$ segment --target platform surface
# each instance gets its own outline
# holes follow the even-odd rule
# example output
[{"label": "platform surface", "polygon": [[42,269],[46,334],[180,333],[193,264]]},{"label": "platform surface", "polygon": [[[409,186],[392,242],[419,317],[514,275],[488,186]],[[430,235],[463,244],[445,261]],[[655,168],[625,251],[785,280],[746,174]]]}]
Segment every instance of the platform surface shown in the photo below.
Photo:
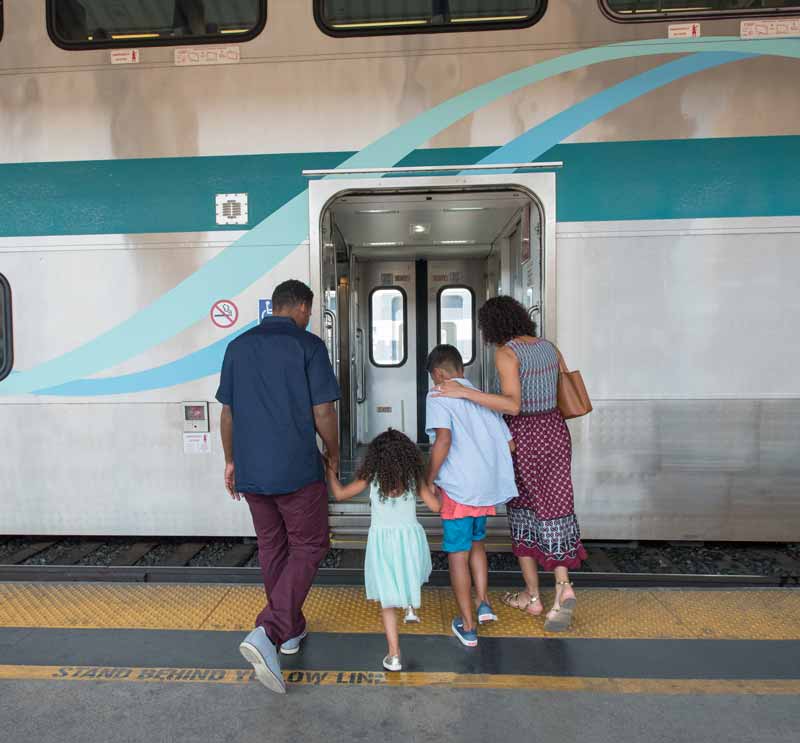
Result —
[{"label": "platform surface", "polygon": [[[0,583],[0,627],[100,628],[249,631],[265,602],[264,590],[258,585],[74,583]],[[635,589],[583,589],[572,630],[561,637],[632,639],[757,639],[800,640],[800,589],[721,590]],[[362,586],[316,586],[312,588],[304,608],[311,632],[361,633],[382,633],[379,605],[365,600]],[[450,622],[458,611],[450,588],[423,588],[420,624],[403,626],[402,631],[409,634],[450,635]],[[546,637],[543,618],[536,619],[502,604],[503,591],[490,591],[490,599],[500,621],[481,628],[482,637]],[[552,590],[543,590],[541,599],[547,608],[552,602]]]},{"label": "platform surface", "polygon": [[628,741],[783,741],[795,739],[800,712],[800,589],[724,590],[578,589],[579,604],[573,629],[559,636],[543,632],[543,621],[503,606],[497,591],[491,597],[500,621],[481,628],[478,648],[463,648],[448,630],[456,608],[449,588],[424,590],[420,624],[401,626],[404,673],[385,673],[379,663],[386,649],[378,609],[358,587],[314,587],[305,607],[311,634],[298,655],[282,659],[288,694],[280,697],[263,689],[236,647],[265,601],[261,587],[247,585],[44,584],[0,583],[0,727],[11,735],[3,740],[82,741],[91,736],[117,740],[307,740],[333,736],[369,740],[441,739],[479,742],[523,738],[624,743]]}]

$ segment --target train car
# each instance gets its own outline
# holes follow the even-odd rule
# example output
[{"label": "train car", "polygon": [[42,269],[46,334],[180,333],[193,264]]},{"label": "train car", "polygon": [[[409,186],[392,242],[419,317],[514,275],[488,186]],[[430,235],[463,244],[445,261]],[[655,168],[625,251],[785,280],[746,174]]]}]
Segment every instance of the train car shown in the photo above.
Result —
[{"label": "train car", "polygon": [[[425,357],[440,340],[456,344],[468,361],[468,377],[488,389],[494,384],[492,358],[477,331],[476,311],[486,298],[502,293],[516,296],[587,382],[595,412],[571,422],[577,509],[585,539],[794,540],[800,539],[800,365],[798,276],[800,272],[800,0],[548,0],[46,0],[4,0],[0,46],[0,377],[0,533],[50,535],[250,535],[249,514],[225,495],[215,393],[222,355],[228,341],[269,313],[273,286],[290,277],[308,281],[318,297],[311,329],[325,338],[342,387],[339,415],[345,460],[352,466],[364,444],[387,427],[399,428],[424,445]],[[361,543],[369,508],[364,500],[331,507],[331,525],[340,545]],[[505,528],[498,518],[491,531],[500,544]],[[424,517],[435,540],[436,519]]]}]

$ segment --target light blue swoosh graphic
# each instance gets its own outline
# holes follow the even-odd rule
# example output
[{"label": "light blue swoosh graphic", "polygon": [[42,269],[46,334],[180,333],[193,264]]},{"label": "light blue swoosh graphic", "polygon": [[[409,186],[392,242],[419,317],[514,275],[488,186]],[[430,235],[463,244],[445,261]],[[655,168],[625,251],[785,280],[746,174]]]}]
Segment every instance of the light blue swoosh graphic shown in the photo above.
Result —
[{"label": "light blue swoosh graphic", "polygon": [[[306,191],[291,200],[197,271],[143,310],[85,345],[31,369],[12,376],[0,384],[0,394],[20,394],[52,387],[117,365],[172,337],[201,319],[218,297],[237,295],[289,254],[307,237],[308,195]],[[729,37],[710,37],[702,40],[663,40],[627,43],[589,49],[542,62],[509,74],[459,95],[421,114],[342,163],[339,168],[391,166],[437,134],[465,116],[516,90],[562,73],[616,59],[707,51],[743,52],[800,58],[800,41],[792,39],[744,41]]]},{"label": "light blue swoosh graphic", "polygon": [[[575,105],[533,128],[482,160],[485,164],[520,162],[534,159],[571,134],[615,109],[664,85],[686,76],[724,64],[746,58],[751,55],[727,52],[711,52],[684,57],[630,78]],[[140,373],[111,378],[80,380],[40,391],[40,394],[82,396],[130,393],[171,386],[219,372],[226,344],[233,336],[176,362]]]},{"label": "light blue swoosh graphic", "polygon": [[[722,65],[759,55],[730,52],[709,52],[685,57],[644,72],[590,97],[531,129],[482,159],[479,163],[485,165],[533,161],[574,133],[618,108],[650,92],[684,77]],[[510,173],[513,169],[497,169],[498,173]]]},{"label": "light blue swoosh graphic", "polygon": [[38,394],[65,396],[86,396],[127,394],[168,387],[195,380],[219,371],[227,345],[233,338],[257,325],[255,320],[232,334],[206,347],[170,363],[141,372],[106,378],[77,380],[42,391]]}]

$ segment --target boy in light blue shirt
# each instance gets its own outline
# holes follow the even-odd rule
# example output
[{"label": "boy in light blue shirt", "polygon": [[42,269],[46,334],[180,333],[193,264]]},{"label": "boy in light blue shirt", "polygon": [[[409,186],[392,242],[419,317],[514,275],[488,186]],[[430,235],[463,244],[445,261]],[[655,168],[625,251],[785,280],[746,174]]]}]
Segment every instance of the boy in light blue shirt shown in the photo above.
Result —
[{"label": "boy in light blue shirt", "polygon": [[[451,583],[462,615],[452,621],[452,632],[467,646],[477,646],[477,635],[471,599],[471,588],[474,581],[476,593],[478,622],[482,624],[497,619],[488,601],[488,563],[484,544],[487,516],[496,514],[495,506],[517,497],[511,452],[513,442],[509,429],[499,414],[464,399],[438,397],[433,390],[428,394],[426,406],[426,431],[433,440],[427,482],[440,488],[442,496],[443,550],[448,553]],[[436,385],[452,379],[466,386],[473,386],[463,375],[463,362],[459,351],[451,345],[439,345],[429,355],[427,369]]]}]

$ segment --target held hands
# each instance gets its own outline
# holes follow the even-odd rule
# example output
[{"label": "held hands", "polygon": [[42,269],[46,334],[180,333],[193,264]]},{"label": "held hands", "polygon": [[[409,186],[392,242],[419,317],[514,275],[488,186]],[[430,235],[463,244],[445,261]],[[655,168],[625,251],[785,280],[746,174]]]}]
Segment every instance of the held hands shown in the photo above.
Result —
[{"label": "held hands", "polygon": [[441,494],[439,488],[432,482],[426,480],[420,484],[418,489],[420,497],[430,510],[434,513],[439,513],[441,509]]},{"label": "held hands", "polygon": [[233,462],[226,463],[224,476],[225,486],[231,498],[237,501],[241,500],[241,494],[235,491],[235,466]]},{"label": "held hands", "polygon": [[471,389],[453,380],[449,380],[433,387],[433,397],[443,397],[459,399],[469,399]]},{"label": "held hands", "polygon": [[330,481],[331,479],[336,478],[338,479],[339,463],[338,455],[331,455],[327,450],[321,454],[326,472],[326,480]]}]

